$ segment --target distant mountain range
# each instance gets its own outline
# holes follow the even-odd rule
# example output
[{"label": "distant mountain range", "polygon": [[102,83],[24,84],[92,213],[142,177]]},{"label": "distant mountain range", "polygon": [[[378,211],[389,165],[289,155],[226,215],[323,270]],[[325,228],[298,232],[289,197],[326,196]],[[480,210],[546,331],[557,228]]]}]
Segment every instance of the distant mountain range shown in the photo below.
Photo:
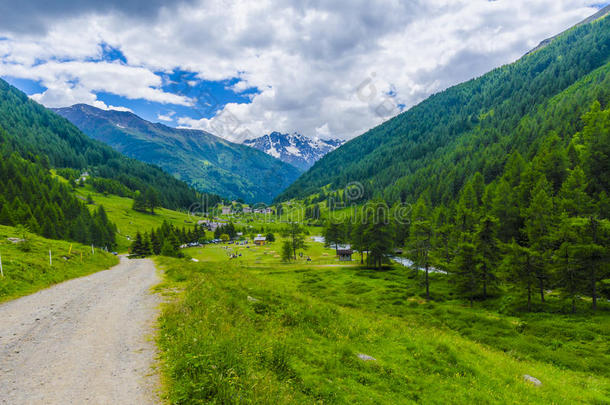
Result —
[{"label": "distant mountain range", "polygon": [[125,155],[144,162],[154,164],[201,191],[215,193],[227,198],[241,198],[247,202],[269,202],[299,176],[299,171],[293,166],[248,146],[233,143],[201,130],[178,129],[147,121],[130,112],[102,110],[85,104],[78,104],[70,107],[54,109],[55,112],[69,120],[86,134],[95,139],[104,142]]},{"label": "distant mountain range", "polygon": [[257,138],[244,141],[243,143],[264,152],[269,155],[279,159],[294,166],[303,171],[309,169],[318,160],[328,153],[342,145],[345,141],[338,139],[314,139],[306,137],[297,133],[289,134],[285,134],[276,132],[271,133]]}]

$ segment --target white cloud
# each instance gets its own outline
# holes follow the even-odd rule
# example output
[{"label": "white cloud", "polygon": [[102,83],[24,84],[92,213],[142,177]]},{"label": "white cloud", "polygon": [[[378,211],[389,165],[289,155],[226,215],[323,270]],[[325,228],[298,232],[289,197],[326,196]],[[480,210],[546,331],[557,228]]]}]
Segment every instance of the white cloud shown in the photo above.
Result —
[{"label": "white cloud", "polygon": [[175,113],[176,112],[171,111],[167,114],[157,114],[157,119],[161,121],[172,122],[173,120],[173,118],[172,118]]},{"label": "white cloud", "polygon": [[[214,119],[174,118],[178,125],[203,129],[232,140],[240,140],[272,131],[299,132],[311,137],[320,136],[351,138],[382,122],[397,112],[396,104],[411,106],[433,93],[514,60],[546,38],[567,28],[595,11],[591,6],[597,0],[426,0],[349,0],[298,2],[283,0],[248,1],[244,0],[202,0],[196,5],[155,6],[155,11],[135,19],[109,9],[45,18],[46,31],[20,35],[0,30],[0,36],[7,36],[9,41],[0,41],[0,74],[40,80],[48,90],[33,97],[48,106],[66,105],[76,102],[98,103],[94,92],[103,91],[134,99],[139,98],[155,102],[191,105],[192,100],[162,91],[160,76],[152,72],[169,72],[178,67],[196,73],[199,78],[207,80],[242,79],[233,88],[238,92],[254,86],[260,90],[248,104],[227,104]],[[90,61],[101,56],[101,42],[122,50],[128,64]],[[385,96],[392,90],[394,97]]]}]

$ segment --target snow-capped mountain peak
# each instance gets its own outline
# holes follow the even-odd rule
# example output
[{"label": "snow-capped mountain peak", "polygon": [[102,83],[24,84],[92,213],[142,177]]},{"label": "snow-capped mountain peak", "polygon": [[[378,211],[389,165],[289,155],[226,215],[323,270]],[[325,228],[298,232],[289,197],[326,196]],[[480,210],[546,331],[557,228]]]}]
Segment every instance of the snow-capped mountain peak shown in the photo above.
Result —
[{"label": "snow-capped mountain peak", "polygon": [[331,139],[309,138],[297,133],[287,134],[276,132],[271,133],[257,138],[244,141],[244,144],[260,150],[270,155],[294,166],[304,171],[308,169],[318,160],[325,155],[343,144],[345,141],[337,139]]}]

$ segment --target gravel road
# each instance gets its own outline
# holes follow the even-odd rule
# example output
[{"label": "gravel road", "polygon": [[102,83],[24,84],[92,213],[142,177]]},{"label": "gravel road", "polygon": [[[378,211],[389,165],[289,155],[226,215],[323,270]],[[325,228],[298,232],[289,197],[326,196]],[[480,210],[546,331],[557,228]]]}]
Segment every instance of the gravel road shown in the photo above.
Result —
[{"label": "gravel road", "polygon": [[149,404],[158,402],[155,390],[158,385],[157,375],[152,368],[155,354],[153,330],[160,298],[150,292],[150,288],[160,281],[152,261],[121,258],[121,263],[112,269],[65,282],[34,294],[0,305],[0,404]]}]

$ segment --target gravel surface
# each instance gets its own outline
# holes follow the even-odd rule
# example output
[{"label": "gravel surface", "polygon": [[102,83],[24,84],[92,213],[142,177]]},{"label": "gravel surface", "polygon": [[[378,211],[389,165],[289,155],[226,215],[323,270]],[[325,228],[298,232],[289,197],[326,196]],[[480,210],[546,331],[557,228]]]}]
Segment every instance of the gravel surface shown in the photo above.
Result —
[{"label": "gravel surface", "polygon": [[121,263],[112,269],[65,282],[34,294],[0,305],[0,404],[150,404],[159,402],[156,393],[158,378],[153,368],[155,352],[153,333],[160,298],[150,292],[150,288],[160,281],[152,261],[121,258]]}]

